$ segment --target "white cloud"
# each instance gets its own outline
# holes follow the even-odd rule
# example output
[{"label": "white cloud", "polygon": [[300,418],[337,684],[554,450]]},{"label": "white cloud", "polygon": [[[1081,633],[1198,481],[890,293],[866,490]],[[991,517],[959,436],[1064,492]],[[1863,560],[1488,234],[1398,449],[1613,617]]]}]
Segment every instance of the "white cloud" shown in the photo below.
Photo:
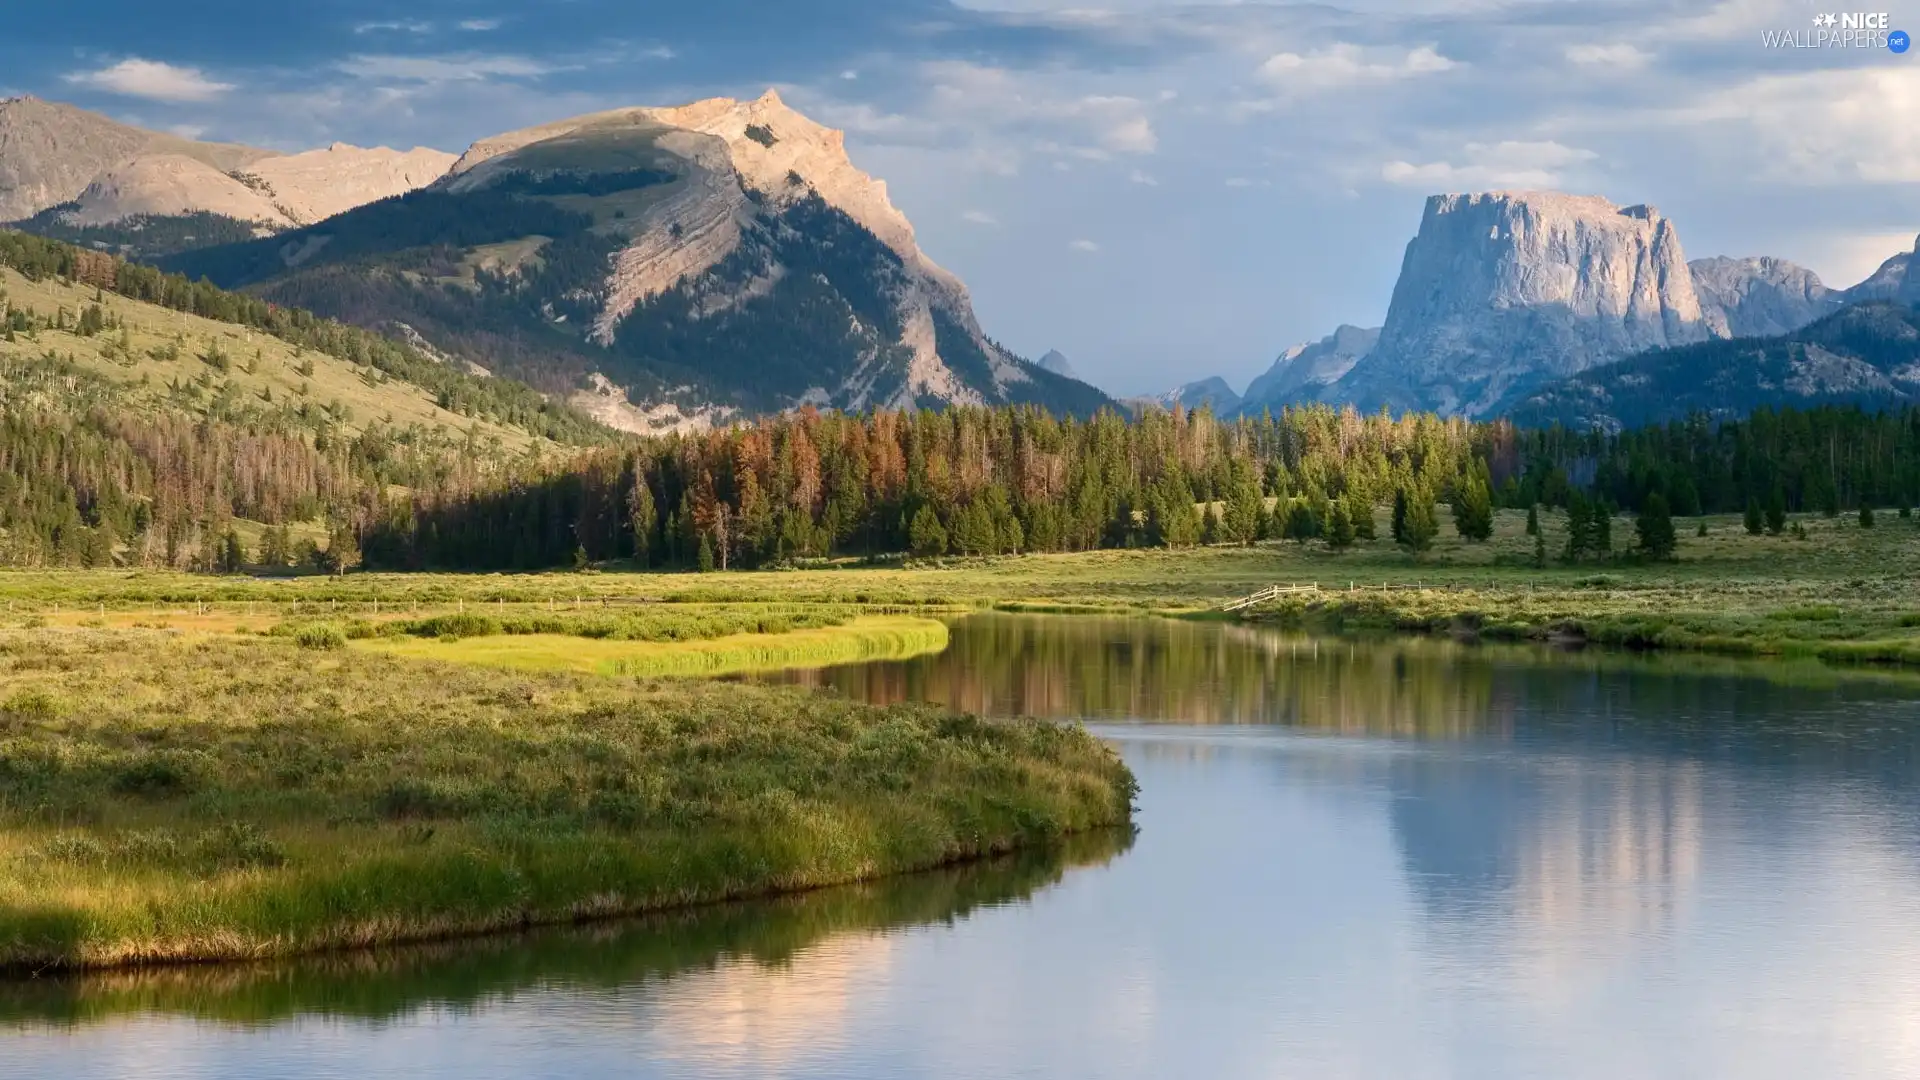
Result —
[{"label": "white cloud", "polygon": [[1130,182],[1139,185],[1151,187],[1159,186],[1159,181],[1151,175],[1141,170],[1136,169],[1132,171],[1129,177]]},{"label": "white cloud", "polygon": [[840,79],[847,81],[853,81],[859,79],[859,71],[852,69],[847,69],[840,72]]},{"label": "white cloud", "polygon": [[1732,151],[1753,175],[1795,184],[1920,184],[1920,69],[1904,65],[1897,67],[1861,67],[1764,76],[1707,93],[1692,104],[1653,118],[1709,133],[1737,132]]},{"label": "white cloud", "polygon": [[434,30],[431,23],[415,20],[385,20],[359,23],[353,27],[353,32],[357,35],[386,32],[399,33],[426,34]]},{"label": "white cloud", "polygon": [[1550,141],[1505,141],[1497,143],[1467,143],[1462,149],[1462,160],[1457,163],[1442,161],[1416,164],[1401,159],[1387,163],[1381,170],[1381,179],[1393,184],[1420,188],[1428,191],[1499,188],[1554,188],[1562,185],[1569,170],[1597,158],[1596,153]]},{"label": "white cloud", "polygon": [[998,224],[998,220],[992,214],[979,210],[967,210],[961,216],[964,221],[974,224],[986,226],[994,226]]},{"label": "white cloud", "polygon": [[70,73],[62,77],[68,83],[130,96],[170,102],[193,102],[208,101],[234,88],[233,84],[213,81],[199,69],[136,58],[130,58],[96,71]]},{"label": "white cloud", "polygon": [[1632,70],[1643,68],[1652,60],[1652,55],[1629,43],[1600,44],[1596,43],[1584,43],[1568,46],[1564,51],[1565,57],[1572,63],[1593,67],[1608,67]]},{"label": "white cloud", "polygon": [[1305,54],[1285,52],[1270,56],[1258,69],[1259,78],[1283,90],[1320,91],[1368,83],[1384,83],[1445,72],[1461,65],[1439,53],[1434,46],[1423,45],[1398,55],[1363,49],[1352,44],[1338,43],[1327,48]]},{"label": "white cloud", "polygon": [[530,78],[547,74],[558,69],[525,56],[462,54],[430,56],[413,56],[389,54],[363,54],[349,57],[338,65],[341,71],[360,78],[435,83],[482,80],[495,77]]},{"label": "white cloud", "polygon": [[498,29],[502,24],[502,20],[495,18],[483,18],[463,20],[458,24],[460,29],[471,32],[486,32]]},{"label": "white cloud", "polygon": [[1089,253],[1096,253],[1101,250],[1101,246],[1092,240],[1082,239],[1077,239],[1070,242],[1069,247],[1076,252]]}]

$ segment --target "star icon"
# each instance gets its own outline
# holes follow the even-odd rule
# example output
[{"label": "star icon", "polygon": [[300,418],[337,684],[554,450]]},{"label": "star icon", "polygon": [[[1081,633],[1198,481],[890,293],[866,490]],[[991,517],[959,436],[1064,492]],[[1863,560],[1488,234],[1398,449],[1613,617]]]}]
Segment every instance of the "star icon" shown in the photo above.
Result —
[{"label": "star icon", "polygon": [[1837,20],[1834,14],[1828,13],[1823,16],[1823,20],[1826,27],[1831,28],[1836,25]]},{"label": "star icon", "polygon": [[1817,14],[1812,17],[1812,24],[1816,27],[1820,27],[1824,25],[1824,15]]}]

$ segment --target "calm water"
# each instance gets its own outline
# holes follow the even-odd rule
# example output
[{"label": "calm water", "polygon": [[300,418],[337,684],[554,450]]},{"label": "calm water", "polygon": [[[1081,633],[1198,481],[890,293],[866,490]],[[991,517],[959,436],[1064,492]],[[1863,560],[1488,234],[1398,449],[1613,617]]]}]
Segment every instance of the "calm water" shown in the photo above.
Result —
[{"label": "calm water", "polygon": [[727,907],[662,919],[281,967],[190,971],[0,987],[0,1076],[827,1077],[1687,1077],[1920,1077],[1920,683],[1723,663],[1479,649],[1437,642],[1317,643],[1225,625],[990,617],[963,622],[943,656],[800,677],[874,700],[931,699],[982,711],[1085,717],[1125,755],[1142,781],[1138,836],[1090,837],[1058,852],[771,904]]}]

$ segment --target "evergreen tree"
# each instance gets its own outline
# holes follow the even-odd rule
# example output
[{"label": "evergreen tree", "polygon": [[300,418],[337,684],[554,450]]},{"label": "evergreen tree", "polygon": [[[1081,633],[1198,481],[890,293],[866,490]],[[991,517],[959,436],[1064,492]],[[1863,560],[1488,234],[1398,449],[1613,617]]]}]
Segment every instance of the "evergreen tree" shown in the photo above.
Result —
[{"label": "evergreen tree", "polygon": [[1779,485],[1775,485],[1770,492],[1766,510],[1766,522],[1767,530],[1770,534],[1778,536],[1785,530],[1787,522],[1787,511],[1784,491]]},{"label": "evergreen tree", "polygon": [[219,561],[219,569],[226,573],[237,573],[244,569],[247,561],[246,554],[239,534],[229,526],[224,535]]},{"label": "evergreen tree", "polygon": [[1538,515],[1538,503],[1529,503],[1525,532],[1527,536],[1540,536],[1540,525]]},{"label": "evergreen tree", "polygon": [[1400,544],[1417,555],[1429,549],[1438,531],[1438,525],[1431,496],[1417,489],[1406,496],[1406,507]]},{"label": "evergreen tree", "polygon": [[913,555],[924,558],[944,554],[948,548],[949,538],[946,530],[931,507],[923,505],[913,515],[909,531],[909,546]]},{"label": "evergreen tree", "polygon": [[1239,544],[1250,544],[1257,539],[1258,519],[1264,504],[1258,484],[1251,470],[1237,461],[1223,509],[1222,534],[1227,541]]},{"label": "evergreen tree", "polygon": [[1356,539],[1370,542],[1376,538],[1376,528],[1374,518],[1374,506],[1369,498],[1356,498],[1351,492],[1348,497],[1349,511]]},{"label": "evergreen tree", "polygon": [[1492,529],[1491,493],[1479,470],[1470,473],[1460,484],[1453,503],[1454,524],[1459,535],[1471,541],[1485,541],[1490,537]]},{"label": "evergreen tree", "polygon": [[1760,535],[1764,526],[1762,507],[1757,497],[1750,496],[1747,501],[1743,521],[1746,532],[1750,535]]},{"label": "evergreen tree", "polygon": [[1353,523],[1344,501],[1337,500],[1332,504],[1325,532],[1329,547],[1337,551],[1347,549],[1353,545],[1355,538]]},{"label": "evergreen tree", "polygon": [[714,549],[709,537],[704,532],[700,535],[696,561],[698,571],[702,573],[709,573],[715,570],[715,560]]},{"label": "evergreen tree", "polygon": [[1672,559],[1677,546],[1675,529],[1665,496],[1656,492],[1649,495],[1636,520],[1637,544],[1640,552],[1648,558],[1658,560]]},{"label": "evergreen tree", "polygon": [[656,527],[657,509],[644,468],[636,467],[635,475],[628,502],[628,527],[630,534],[634,560],[637,566],[644,568],[650,566],[653,553],[653,539]]},{"label": "evergreen tree", "polygon": [[1876,523],[1874,513],[1869,503],[1863,501],[1860,506],[1858,514],[1859,525],[1863,528],[1873,528]]},{"label": "evergreen tree", "polygon": [[1409,508],[1409,500],[1405,487],[1396,490],[1391,519],[1391,535],[1394,542],[1399,545],[1407,545],[1406,527]]}]

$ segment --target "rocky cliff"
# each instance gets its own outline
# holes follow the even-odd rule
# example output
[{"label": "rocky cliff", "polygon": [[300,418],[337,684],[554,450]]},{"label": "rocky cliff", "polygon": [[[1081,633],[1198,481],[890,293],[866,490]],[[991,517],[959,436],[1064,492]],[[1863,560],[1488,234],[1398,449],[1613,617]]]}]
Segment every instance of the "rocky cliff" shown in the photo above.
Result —
[{"label": "rocky cliff", "polygon": [[1705,340],[1711,333],[1673,224],[1649,206],[1619,207],[1602,198],[1545,192],[1500,192],[1436,196],[1428,200],[1419,232],[1408,246],[1379,342],[1341,381],[1337,395],[1364,407],[1429,408],[1448,414],[1480,415],[1518,386],[1569,374],[1629,353]]},{"label": "rocky cliff", "polygon": [[1291,346],[1282,352],[1268,371],[1257,377],[1249,385],[1239,406],[1242,412],[1257,412],[1264,408],[1277,410],[1284,405],[1318,400],[1376,347],[1381,332],[1379,328],[1368,329],[1342,324],[1330,335],[1318,341]]},{"label": "rocky cliff", "polygon": [[[1910,274],[1910,267],[1914,260],[1914,252],[1901,252],[1888,259],[1869,277],[1846,291],[1844,299],[1852,303],[1879,300],[1899,300],[1906,289],[1915,295],[1915,299],[1907,302],[1920,302],[1920,275]],[[1915,251],[1920,251],[1920,240],[1916,240]]]},{"label": "rocky cliff", "polygon": [[1762,337],[1790,333],[1834,311],[1843,301],[1842,292],[1827,288],[1812,271],[1785,260],[1769,257],[1745,258],[1714,257],[1692,261],[1689,267],[1705,321],[1715,337]]}]

